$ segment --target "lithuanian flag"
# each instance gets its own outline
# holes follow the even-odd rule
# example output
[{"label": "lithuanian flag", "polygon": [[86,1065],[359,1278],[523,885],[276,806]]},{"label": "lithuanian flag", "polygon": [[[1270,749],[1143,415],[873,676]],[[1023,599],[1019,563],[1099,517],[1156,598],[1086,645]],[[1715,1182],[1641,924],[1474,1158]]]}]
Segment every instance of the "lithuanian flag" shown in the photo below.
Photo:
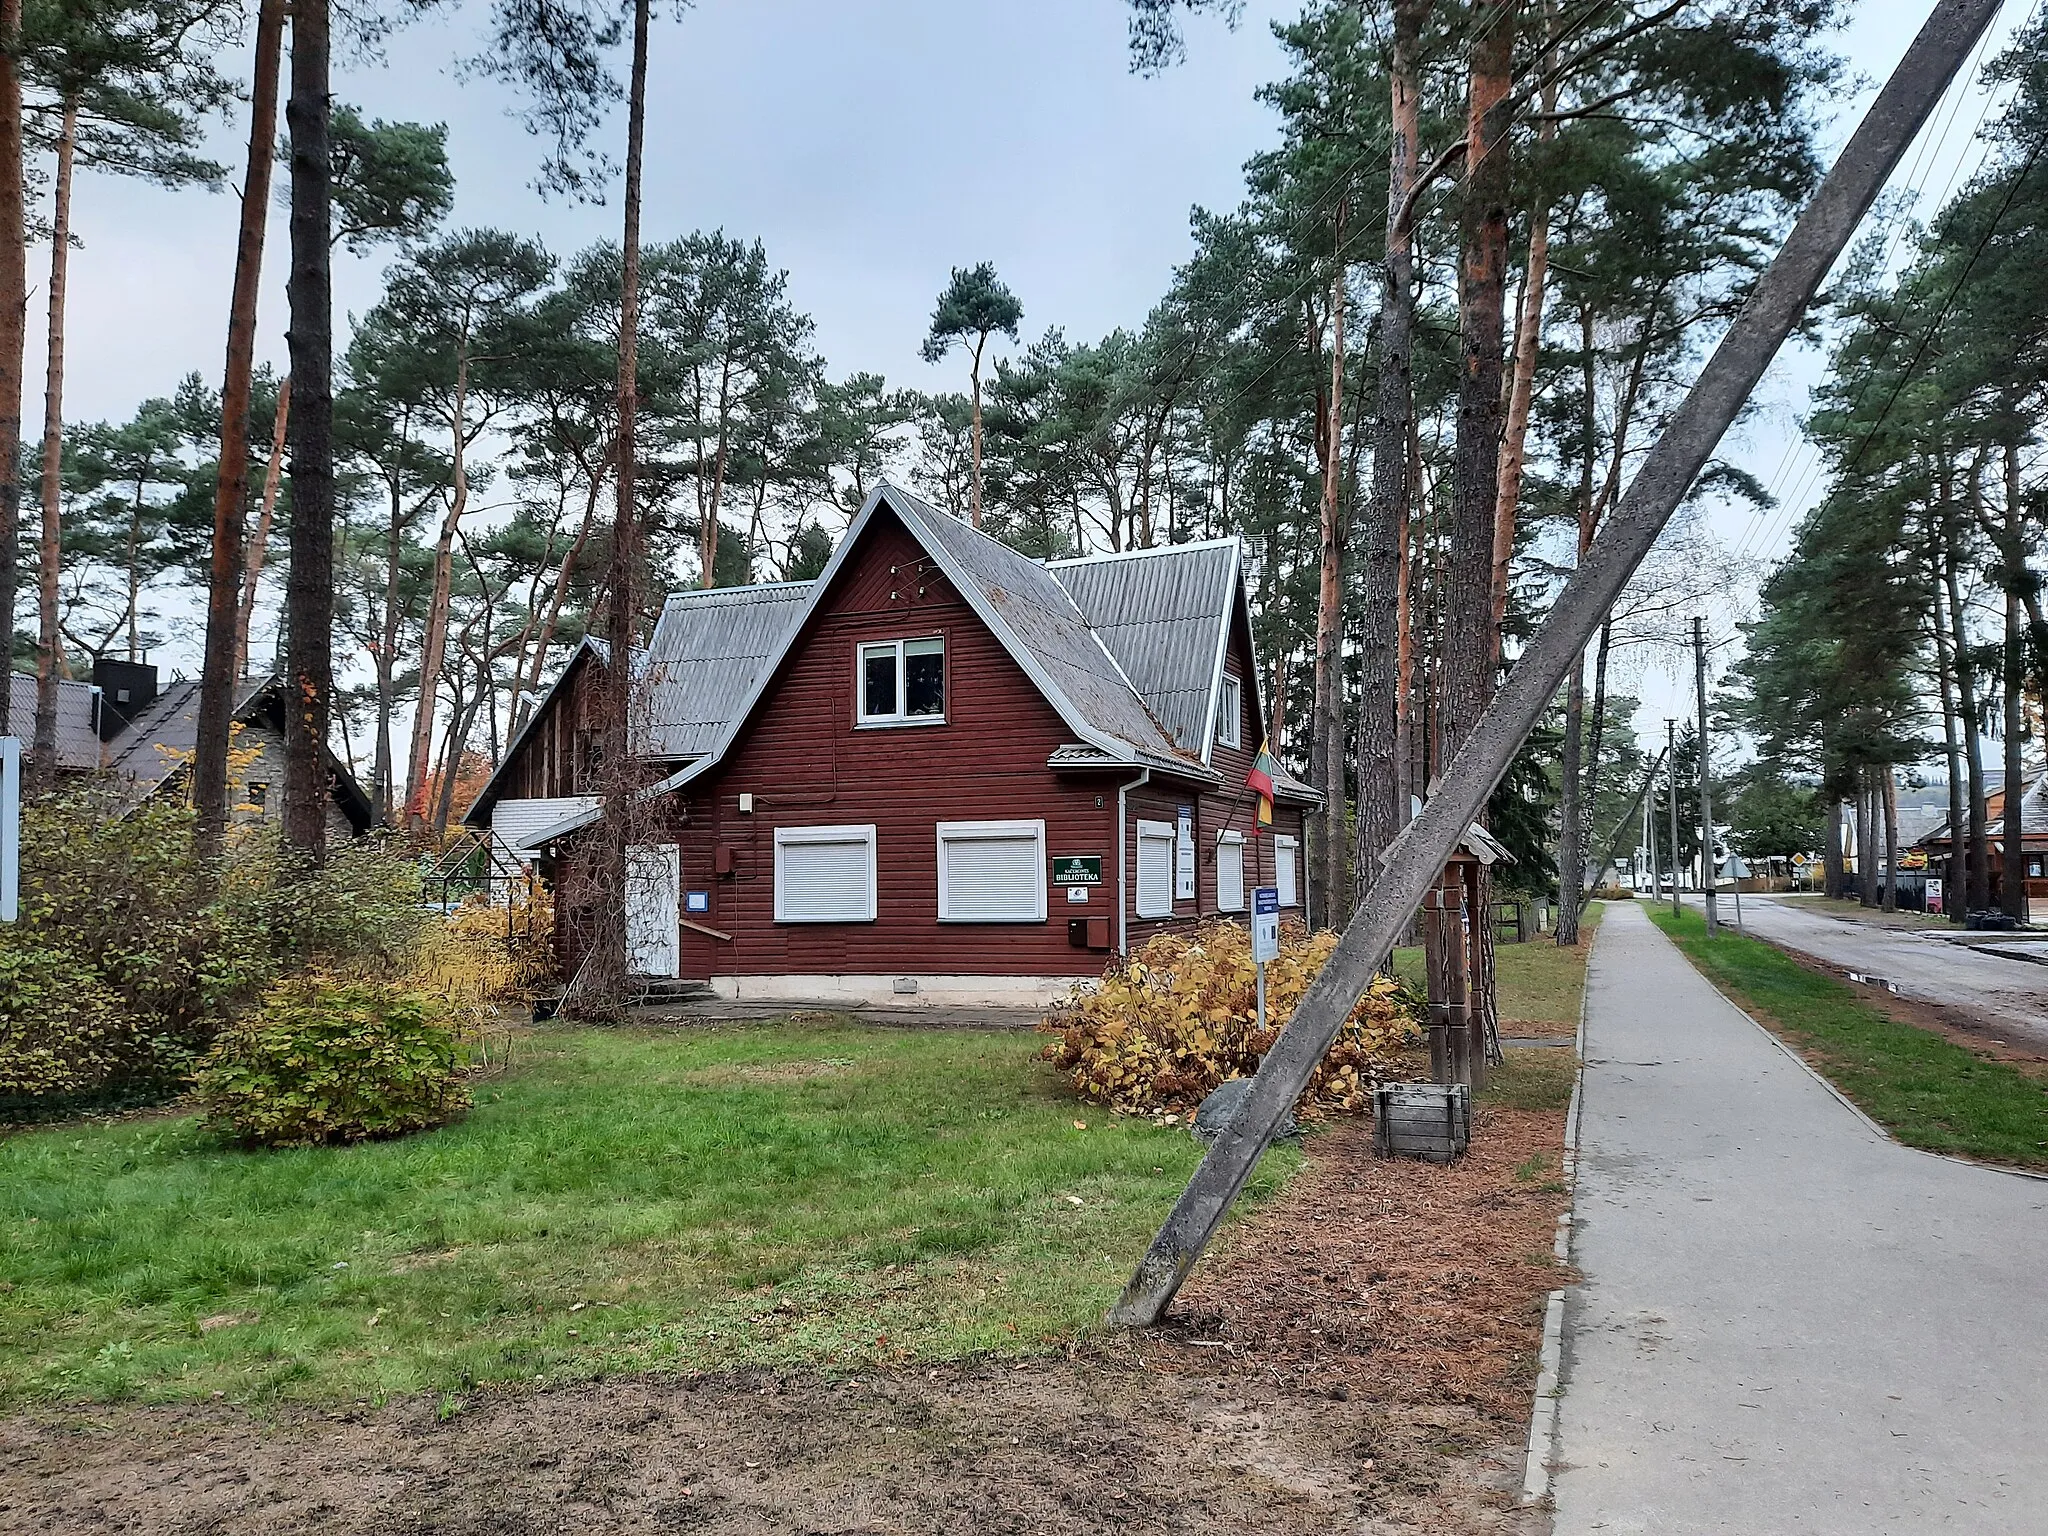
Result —
[{"label": "lithuanian flag", "polygon": [[1246,785],[1258,794],[1257,824],[1261,826],[1272,825],[1275,762],[1271,756],[1268,743],[1262,739],[1261,747],[1247,775]]}]

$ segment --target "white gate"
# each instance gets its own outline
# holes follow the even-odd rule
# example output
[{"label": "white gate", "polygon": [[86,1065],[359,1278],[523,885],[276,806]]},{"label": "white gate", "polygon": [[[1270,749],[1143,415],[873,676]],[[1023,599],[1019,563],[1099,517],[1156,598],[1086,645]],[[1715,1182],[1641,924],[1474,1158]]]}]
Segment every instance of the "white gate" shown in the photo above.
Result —
[{"label": "white gate", "polygon": [[628,850],[626,928],[629,971],[637,976],[677,978],[680,961],[679,922],[680,862],[677,844],[637,845]]}]

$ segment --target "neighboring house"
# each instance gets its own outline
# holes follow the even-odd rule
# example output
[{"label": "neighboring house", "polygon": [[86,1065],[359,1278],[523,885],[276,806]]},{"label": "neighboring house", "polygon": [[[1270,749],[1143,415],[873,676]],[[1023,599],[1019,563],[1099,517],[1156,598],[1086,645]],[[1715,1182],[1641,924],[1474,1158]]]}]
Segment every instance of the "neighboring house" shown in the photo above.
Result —
[{"label": "neighboring house", "polygon": [[[2048,899],[2048,773],[2038,773],[2023,783],[2020,807],[2025,889],[2030,900]],[[2005,789],[2001,787],[1986,794],[1987,843],[1992,905],[2001,904],[2004,877]],[[1951,853],[1949,828],[1946,820],[1918,843],[1927,850],[1930,870],[1942,871]]]},{"label": "neighboring house", "polygon": [[[636,741],[656,778],[645,814],[660,829],[634,851],[627,924],[636,971],[705,980],[726,996],[787,1000],[1043,1001],[1159,931],[1219,915],[1244,918],[1254,886],[1277,885],[1283,906],[1300,911],[1303,808],[1318,803],[1314,790],[1279,774],[1274,827],[1259,833],[1245,778],[1261,743],[1262,704],[1238,542],[1213,541],[1042,565],[891,486],[871,496],[817,581],[679,593],[668,600],[636,677]],[[541,702],[465,820],[553,862],[566,970],[581,963],[579,876],[599,823],[593,702],[607,655],[586,642]]]},{"label": "neighboring house", "polygon": [[[101,745],[100,730],[100,689],[90,684],[60,679],[58,683],[57,752],[59,770],[87,772],[99,766]],[[22,741],[24,752],[32,755],[36,702],[36,676],[32,673],[13,671],[8,673],[9,711],[8,733]]]},{"label": "neighboring house", "polygon": [[[131,663],[103,663],[95,670],[103,700],[102,733],[107,735],[101,766],[116,780],[123,805],[131,807],[158,796],[188,797],[190,765],[198,738],[198,681],[176,678],[159,693],[156,667]],[[239,682],[232,716],[238,727],[231,756],[230,812],[234,824],[256,824],[282,815],[285,687],[283,677],[273,674]],[[348,769],[330,750],[327,754],[332,793],[328,817],[328,837],[341,840],[368,832],[376,820],[373,806]]]}]

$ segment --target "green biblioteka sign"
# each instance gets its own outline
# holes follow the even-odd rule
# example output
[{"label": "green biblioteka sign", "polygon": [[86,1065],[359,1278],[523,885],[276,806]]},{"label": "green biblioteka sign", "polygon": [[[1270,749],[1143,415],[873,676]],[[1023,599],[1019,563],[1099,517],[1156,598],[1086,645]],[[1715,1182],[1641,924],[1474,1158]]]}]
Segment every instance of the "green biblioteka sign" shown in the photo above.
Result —
[{"label": "green biblioteka sign", "polygon": [[1051,860],[1051,879],[1054,886],[1086,886],[1102,884],[1102,855],[1057,857]]}]

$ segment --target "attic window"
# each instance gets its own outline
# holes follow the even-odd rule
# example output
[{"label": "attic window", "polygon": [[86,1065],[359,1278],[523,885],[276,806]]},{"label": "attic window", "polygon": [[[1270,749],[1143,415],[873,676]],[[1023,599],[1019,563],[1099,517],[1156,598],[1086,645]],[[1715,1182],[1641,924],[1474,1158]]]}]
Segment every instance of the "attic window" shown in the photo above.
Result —
[{"label": "attic window", "polygon": [[1217,745],[1232,749],[1241,747],[1242,691],[1240,680],[1234,676],[1225,675],[1222,682],[1218,711],[1216,739]]},{"label": "attic window", "polygon": [[858,649],[858,723],[865,725],[943,723],[945,716],[945,670],[944,639],[936,637],[862,644]]}]

